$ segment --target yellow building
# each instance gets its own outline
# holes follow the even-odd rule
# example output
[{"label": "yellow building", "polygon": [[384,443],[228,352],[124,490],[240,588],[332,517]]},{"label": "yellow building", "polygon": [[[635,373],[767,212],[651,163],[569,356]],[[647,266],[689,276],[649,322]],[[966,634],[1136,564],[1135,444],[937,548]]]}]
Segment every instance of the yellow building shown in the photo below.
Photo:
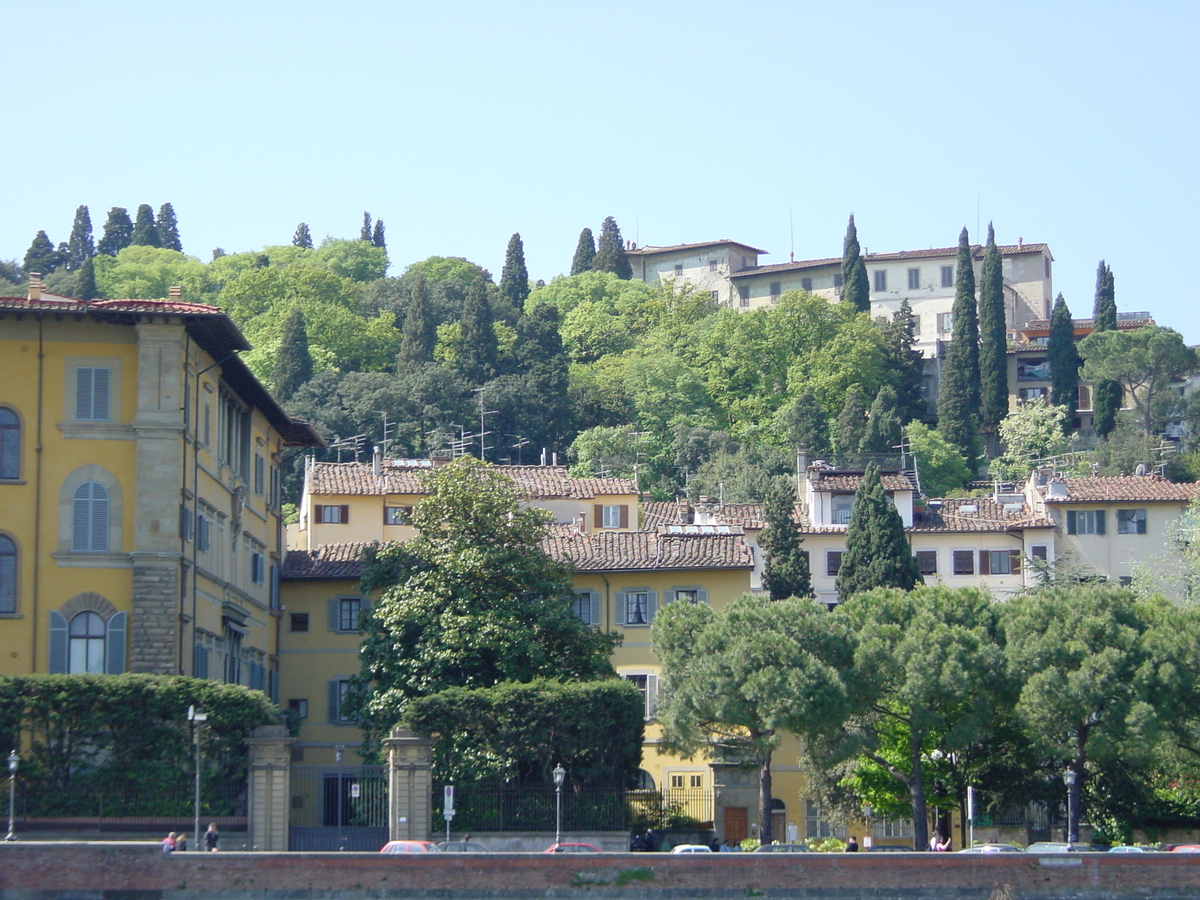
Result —
[{"label": "yellow building", "polygon": [[81,301],[44,293],[35,280],[27,297],[0,298],[0,619],[0,674],[74,672],[187,674],[271,690],[275,685],[278,620],[277,581],[282,549],[279,466],[287,448],[323,445],[309,427],[288,417],[236,355],[250,346],[227,315],[215,307],[182,302],[176,290],[166,301],[116,300]]}]

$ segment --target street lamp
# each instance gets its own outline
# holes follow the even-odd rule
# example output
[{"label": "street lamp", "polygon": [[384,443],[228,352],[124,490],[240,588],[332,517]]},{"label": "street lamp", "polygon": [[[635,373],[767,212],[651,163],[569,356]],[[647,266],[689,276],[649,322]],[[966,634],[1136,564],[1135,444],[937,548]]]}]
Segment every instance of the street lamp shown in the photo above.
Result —
[{"label": "street lamp", "polygon": [[201,754],[201,730],[204,723],[207,719],[207,715],[191,704],[188,709],[188,719],[192,724],[195,749],[194,796],[194,835],[193,850],[200,850],[201,778],[202,759]]},{"label": "street lamp", "polygon": [[7,757],[7,761],[10,778],[8,830],[5,841],[13,841],[17,839],[14,831],[15,811],[15,779],[19,764],[19,756],[14,748]]},{"label": "street lamp", "polygon": [[340,744],[335,746],[335,757],[338,768],[337,777],[337,817],[339,850],[345,851],[343,832],[343,769],[345,746]]},{"label": "street lamp", "polygon": [[556,820],[555,843],[558,844],[561,840],[561,793],[566,774],[565,770],[559,763],[552,772],[556,793]]},{"label": "street lamp", "polygon": [[1076,772],[1068,767],[1063,774],[1063,779],[1067,789],[1067,841],[1073,843],[1078,841],[1078,836],[1075,812],[1074,789],[1076,782]]}]

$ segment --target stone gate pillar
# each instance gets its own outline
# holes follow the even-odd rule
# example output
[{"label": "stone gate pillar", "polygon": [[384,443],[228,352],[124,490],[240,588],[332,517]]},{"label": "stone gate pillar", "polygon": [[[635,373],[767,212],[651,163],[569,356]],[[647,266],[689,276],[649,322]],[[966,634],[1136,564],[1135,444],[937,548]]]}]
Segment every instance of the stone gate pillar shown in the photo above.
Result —
[{"label": "stone gate pillar", "polygon": [[387,751],[389,811],[389,840],[426,840],[430,839],[432,791],[431,753],[433,742],[397,727],[383,742]]},{"label": "stone gate pillar", "polygon": [[285,726],[258,726],[248,740],[250,752],[248,820],[247,845],[249,849],[264,851],[288,851],[290,804],[290,772],[292,740]]}]

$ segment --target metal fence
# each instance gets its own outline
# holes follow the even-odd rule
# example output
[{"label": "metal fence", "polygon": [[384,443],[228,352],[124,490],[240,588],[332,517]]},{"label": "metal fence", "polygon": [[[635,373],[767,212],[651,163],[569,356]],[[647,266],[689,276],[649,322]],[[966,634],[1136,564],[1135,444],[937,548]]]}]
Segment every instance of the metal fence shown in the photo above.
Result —
[{"label": "metal fence", "polygon": [[[96,783],[81,779],[65,786],[51,786],[17,780],[14,802],[16,816],[22,819],[77,818],[121,819],[170,817],[191,819],[195,809],[195,787],[192,778],[182,777],[175,780],[152,783],[129,781]],[[222,818],[247,816],[247,786],[245,782],[227,783],[214,780],[201,785],[201,817]]]}]

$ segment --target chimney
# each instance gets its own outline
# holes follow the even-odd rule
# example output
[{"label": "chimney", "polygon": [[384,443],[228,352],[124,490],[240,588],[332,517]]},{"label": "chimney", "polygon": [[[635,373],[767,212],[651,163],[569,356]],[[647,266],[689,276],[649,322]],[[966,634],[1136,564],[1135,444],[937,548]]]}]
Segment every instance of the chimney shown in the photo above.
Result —
[{"label": "chimney", "polygon": [[29,272],[28,299],[32,301],[40,300],[42,288],[41,276],[41,272]]},{"label": "chimney", "polygon": [[374,476],[378,477],[381,475],[382,463],[382,450],[379,444],[374,445],[372,461],[372,471]]},{"label": "chimney", "polygon": [[168,290],[168,298],[173,301],[180,301],[182,298],[182,286],[171,286]]},{"label": "chimney", "polygon": [[1018,249],[1021,249],[1023,246],[1023,237],[1018,237]]},{"label": "chimney", "polygon": [[587,516],[586,512],[579,512],[575,518],[575,530],[578,535],[586,535],[586,520]]}]

